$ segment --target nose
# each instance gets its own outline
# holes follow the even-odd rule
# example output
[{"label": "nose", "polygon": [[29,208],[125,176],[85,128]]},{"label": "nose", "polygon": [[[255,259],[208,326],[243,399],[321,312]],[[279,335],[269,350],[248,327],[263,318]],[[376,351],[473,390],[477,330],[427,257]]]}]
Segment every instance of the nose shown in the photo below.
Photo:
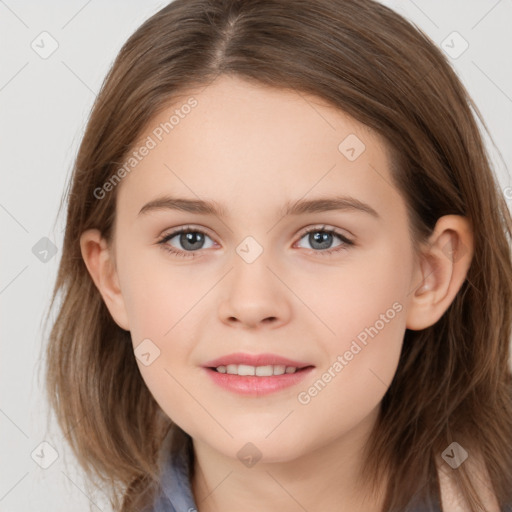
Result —
[{"label": "nose", "polygon": [[224,280],[223,298],[219,305],[219,314],[221,321],[232,326],[237,325],[251,329],[267,326],[276,328],[288,322],[291,315],[290,292],[284,283],[285,279],[279,275],[279,271],[269,266],[264,252],[260,257],[251,263],[245,261],[237,255],[234,258],[232,269]]}]

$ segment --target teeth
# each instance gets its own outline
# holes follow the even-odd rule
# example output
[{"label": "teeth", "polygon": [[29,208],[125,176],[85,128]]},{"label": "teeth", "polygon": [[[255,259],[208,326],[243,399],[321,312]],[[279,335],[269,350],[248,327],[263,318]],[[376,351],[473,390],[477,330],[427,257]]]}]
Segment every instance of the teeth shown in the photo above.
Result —
[{"label": "teeth", "polygon": [[281,375],[285,373],[294,373],[298,369],[294,367],[287,367],[283,365],[252,366],[243,364],[239,365],[234,364],[230,364],[226,366],[220,366],[215,369],[220,373],[237,374],[241,376],[264,376]]}]

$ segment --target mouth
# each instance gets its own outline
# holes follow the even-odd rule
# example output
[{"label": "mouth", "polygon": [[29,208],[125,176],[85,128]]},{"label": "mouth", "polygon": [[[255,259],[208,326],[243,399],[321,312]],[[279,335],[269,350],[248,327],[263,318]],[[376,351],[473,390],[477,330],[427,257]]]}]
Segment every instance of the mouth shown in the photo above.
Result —
[{"label": "mouth", "polygon": [[258,354],[240,353],[232,353],[204,363],[203,368],[213,383],[224,389],[238,394],[254,396],[260,396],[279,391],[296,385],[314,370],[315,366],[310,364],[275,354],[267,353]]},{"label": "mouth", "polygon": [[291,389],[305,379],[314,371],[315,367],[311,365],[296,367],[289,367],[285,365],[273,365],[257,366],[228,364],[203,368],[206,373],[213,383],[220,388],[239,395],[259,397],[284,390],[287,388]]},{"label": "mouth", "polygon": [[309,363],[299,361],[275,354],[269,353],[253,354],[240,352],[226,355],[204,363],[203,367],[209,368],[221,373],[244,375],[259,375],[263,376],[278,375],[285,373],[292,373],[313,365]]},{"label": "mouth", "polygon": [[207,367],[206,368],[217,373],[224,374],[242,376],[268,377],[292,374],[299,373],[315,367],[313,365],[299,366],[301,367],[282,365],[267,365],[257,366],[242,364],[230,364],[226,365],[223,365]]}]

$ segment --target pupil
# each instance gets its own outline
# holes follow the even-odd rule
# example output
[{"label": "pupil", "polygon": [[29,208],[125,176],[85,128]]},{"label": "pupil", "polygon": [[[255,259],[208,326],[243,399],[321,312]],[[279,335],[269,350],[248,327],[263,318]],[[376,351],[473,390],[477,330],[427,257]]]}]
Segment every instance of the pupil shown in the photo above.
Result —
[{"label": "pupil", "polygon": [[[181,238],[180,242],[185,249],[195,249],[200,248],[201,243],[204,241],[202,234],[197,232],[191,232],[187,233],[181,234]],[[195,246],[199,243],[199,247]]]},{"label": "pupil", "polygon": [[310,243],[313,248],[315,248],[314,243],[319,243],[320,245],[319,249],[324,249],[329,248],[331,242],[330,238],[332,237],[332,234],[326,232],[320,231],[310,234]]}]

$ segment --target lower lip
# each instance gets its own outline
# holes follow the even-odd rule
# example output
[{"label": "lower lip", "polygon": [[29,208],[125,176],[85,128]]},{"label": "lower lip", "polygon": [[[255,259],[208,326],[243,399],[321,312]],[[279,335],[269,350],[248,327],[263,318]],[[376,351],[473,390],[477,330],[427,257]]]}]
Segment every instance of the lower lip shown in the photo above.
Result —
[{"label": "lower lip", "polygon": [[257,396],[266,395],[295,385],[300,382],[313,371],[314,367],[310,366],[292,373],[266,377],[250,376],[242,376],[234,374],[220,373],[209,368],[204,368],[214,383],[225,389],[242,395]]}]

